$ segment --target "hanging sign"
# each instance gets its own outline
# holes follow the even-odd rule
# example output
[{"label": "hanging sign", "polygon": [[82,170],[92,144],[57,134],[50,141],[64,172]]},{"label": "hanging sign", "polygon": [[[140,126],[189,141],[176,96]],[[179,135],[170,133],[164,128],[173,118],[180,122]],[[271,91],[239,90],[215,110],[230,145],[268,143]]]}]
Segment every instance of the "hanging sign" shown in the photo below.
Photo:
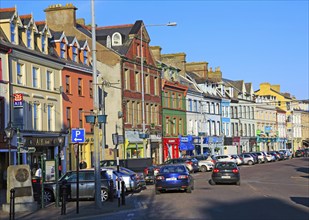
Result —
[{"label": "hanging sign", "polygon": [[23,107],[23,94],[21,93],[15,93],[14,95],[13,93],[14,101],[13,99],[14,107],[14,108],[17,107],[17,108],[19,107]]}]

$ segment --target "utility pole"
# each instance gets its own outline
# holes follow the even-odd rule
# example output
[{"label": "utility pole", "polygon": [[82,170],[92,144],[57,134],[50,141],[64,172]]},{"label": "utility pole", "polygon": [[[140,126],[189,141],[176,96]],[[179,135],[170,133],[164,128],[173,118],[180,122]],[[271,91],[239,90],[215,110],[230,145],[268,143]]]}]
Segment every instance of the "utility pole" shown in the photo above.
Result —
[{"label": "utility pole", "polygon": [[[95,168],[95,202],[96,206],[98,209],[102,207],[101,198],[100,193],[101,193],[100,162],[100,158],[99,143],[98,138],[99,130],[97,121],[97,117],[95,118],[94,129],[94,144]],[[96,53],[96,32],[94,4],[94,0],[91,0],[91,5],[92,25],[92,49],[93,71],[93,106],[93,110],[96,115],[98,115],[98,103],[97,74]]]}]

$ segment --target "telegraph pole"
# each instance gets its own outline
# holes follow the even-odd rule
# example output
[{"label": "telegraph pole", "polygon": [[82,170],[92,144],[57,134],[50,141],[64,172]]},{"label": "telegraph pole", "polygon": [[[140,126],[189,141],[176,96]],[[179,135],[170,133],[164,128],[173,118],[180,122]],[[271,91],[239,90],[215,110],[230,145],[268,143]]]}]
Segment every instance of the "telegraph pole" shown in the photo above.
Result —
[{"label": "telegraph pole", "polygon": [[[95,203],[97,208],[101,208],[102,206],[100,192],[101,194],[100,167],[100,158],[99,143],[98,138],[99,130],[98,126],[97,117],[95,117],[94,130],[94,147],[95,165],[94,163],[95,171]],[[97,75],[96,54],[96,33],[94,5],[94,0],[91,0],[91,5],[92,25],[92,49],[93,71],[93,108],[95,114],[98,115],[98,102]]]}]

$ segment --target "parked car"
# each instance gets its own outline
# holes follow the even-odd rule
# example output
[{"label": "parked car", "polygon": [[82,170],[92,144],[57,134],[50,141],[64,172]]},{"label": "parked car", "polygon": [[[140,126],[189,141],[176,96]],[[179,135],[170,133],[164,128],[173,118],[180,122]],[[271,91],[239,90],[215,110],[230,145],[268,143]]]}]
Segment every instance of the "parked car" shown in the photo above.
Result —
[{"label": "parked car", "polygon": [[304,155],[304,151],[302,150],[296,150],[295,153],[295,157],[303,157]]},{"label": "parked car", "polygon": [[162,191],[175,190],[184,190],[188,193],[191,193],[194,188],[194,180],[190,173],[187,169],[185,165],[181,164],[171,164],[169,165],[165,165],[161,166],[160,170],[157,176],[156,175],[155,188],[155,193],[159,195]]},{"label": "parked car", "polygon": [[231,157],[235,159],[238,166],[239,165],[243,164],[243,158],[241,156],[234,154],[236,155],[231,155]]},{"label": "parked car", "polygon": [[159,171],[160,169],[160,167],[156,165],[152,165],[147,167],[144,169],[144,176],[146,184],[154,184],[155,182],[155,177]]},{"label": "parked car", "polygon": [[[120,174],[122,178],[125,183],[127,193],[128,192],[133,192],[138,189],[139,184],[137,178],[137,174],[135,172],[131,171],[130,172],[127,168],[121,167],[119,167],[119,174]],[[104,167],[104,169],[109,169],[115,171],[117,171],[117,167]]]},{"label": "parked car", "polygon": [[249,152],[252,154],[256,156],[258,160],[259,165],[260,164],[263,163],[265,163],[266,158],[263,156],[265,155],[260,152]]},{"label": "parked car", "polygon": [[276,160],[276,159],[275,155],[270,154],[272,153],[266,152],[265,151],[267,161],[270,162],[275,162]]},{"label": "parked car", "polygon": [[255,159],[252,154],[248,153],[243,153],[239,155],[243,158],[243,164],[252,165],[254,165],[256,163],[255,160]]},{"label": "parked car", "polygon": [[231,156],[233,155],[214,155],[215,160],[218,161],[229,161],[237,163],[237,160],[233,157]]},{"label": "parked car", "polygon": [[217,162],[214,167],[210,181],[211,186],[212,185],[214,185],[217,183],[235,183],[236,185],[240,185],[240,174],[239,169],[236,163],[235,162],[231,162],[226,161],[222,162]]},{"label": "parked car", "polygon": [[185,164],[188,169],[190,172],[194,172],[198,171],[198,167],[193,168],[193,161],[192,163],[191,159],[187,158],[173,158],[175,159],[170,159],[162,163],[164,164],[161,165],[176,164]]},{"label": "parked car", "polygon": [[199,168],[201,172],[203,172],[212,171],[214,167],[214,165],[212,161],[202,160],[203,161],[199,161]]},{"label": "parked car", "polygon": [[[95,176],[94,169],[83,169],[79,171],[79,199],[94,199],[95,193]],[[59,189],[59,195],[63,194],[61,188],[66,185],[67,191],[68,199],[76,199],[77,197],[76,191],[77,183],[77,171],[69,171],[61,177],[58,181]],[[109,195],[110,185],[109,186],[110,177],[106,171],[101,170],[101,201],[103,202],[109,199]],[[48,182],[44,184],[44,199],[45,203],[49,203],[55,201],[56,195],[56,182]],[[41,184],[33,179],[33,184]],[[36,185],[35,188],[40,190],[41,186]],[[40,192],[36,192],[35,194],[40,195]]]},{"label": "parked car", "polygon": [[284,157],[283,153],[281,153],[278,151],[270,151],[268,152],[276,156],[276,160],[278,161],[279,160],[283,160],[284,158]]},{"label": "parked car", "polygon": [[282,149],[278,151],[282,153],[283,153],[285,159],[291,159],[292,158],[292,154],[290,150],[286,149]]}]

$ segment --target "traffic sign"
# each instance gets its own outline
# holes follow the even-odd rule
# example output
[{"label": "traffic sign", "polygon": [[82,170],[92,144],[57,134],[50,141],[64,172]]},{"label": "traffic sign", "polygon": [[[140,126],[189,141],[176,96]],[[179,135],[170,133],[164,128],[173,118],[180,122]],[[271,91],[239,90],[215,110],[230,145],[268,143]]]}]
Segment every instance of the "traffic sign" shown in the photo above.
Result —
[{"label": "traffic sign", "polygon": [[72,129],[71,136],[71,142],[74,143],[84,143],[85,141],[85,129]]}]

